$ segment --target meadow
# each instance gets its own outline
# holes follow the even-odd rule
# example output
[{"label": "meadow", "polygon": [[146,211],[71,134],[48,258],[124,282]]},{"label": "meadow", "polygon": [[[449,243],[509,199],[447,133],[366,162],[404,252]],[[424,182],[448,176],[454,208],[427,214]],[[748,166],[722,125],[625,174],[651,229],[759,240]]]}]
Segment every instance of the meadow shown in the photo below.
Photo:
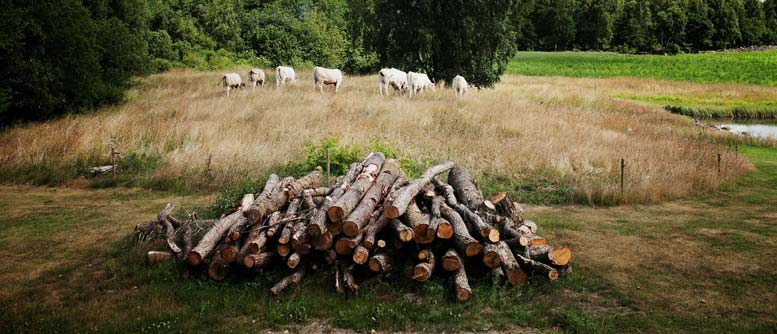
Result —
[{"label": "meadow", "polygon": [[141,256],[148,245],[136,245],[129,235],[136,221],[152,219],[165,202],[176,201],[184,212],[209,204],[208,195],[184,195],[133,188],[83,189],[62,187],[0,186],[0,295],[0,333],[62,333],[79,332],[126,333],[256,332],[345,333],[373,331],[465,331],[559,333],[767,333],[777,331],[777,300],[772,292],[777,276],[773,260],[777,246],[775,207],[777,203],[777,149],[748,146],[742,148],[743,159],[751,160],[755,169],[721,192],[654,205],[637,205],[597,208],[586,206],[525,206],[527,216],[538,223],[545,237],[575,249],[574,274],[552,283],[541,277],[531,277],[529,285],[510,289],[482,279],[473,279],[473,299],[465,304],[457,303],[448,280],[440,278],[422,285],[410,284],[393,275],[364,282],[359,297],[343,297],[334,292],[332,272],[318,273],[275,298],[267,290],[284,273],[277,271],[230,276],[225,282],[215,283],[202,277],[180,278],[175,263],[153,268],[145,266]]},{"label": "meadow", "polygon": [[[119,185],[189,192],[209,192],[246,179],[257,180],[271,172],[286,171],[301,173],[316,166],[316,161],[300,167],[307,149],[328,141],[339,147],[365,153],[373,148],[391,152],[406,162],[404,166],[420,170],[435,162],[450,159],[471,169],[482,180],[487,191],[510,190],[519,193],[518,199],[525,202],[606,204],[623,203],[651,203],[712,191],[730,183],[752,166],[745,160],[736,160],[731,144],[743,142],[741,138],[693,127],[690,119],[668,113],[661,108],[614,98],[610,95],[652,91],[659,95],[725,91],[729,97],[775,94],[775,88],[721,84],[707,85],[625,78],[608,79],[508,76],[493,90],[472,90],[466,98],[456,99],[448,88],[427,92],[416,98],[378,96],[376,76],[351,76],[346,79],[340,95],[314,93],[308,72],[299,73],[300,81],[292,87],[243,90],[226,99],[217,84],[220,73],[179,70],[139,79],[125,104],[84,115],[68,116],[49,122],[13,127],[0,133],[0,179],[4,182],[27,182],[35,184],[108,186]],[[111,144],[121,152],[119,179],[90,176],[89,167],[108,163]],[[624,192],[620,190],[620,160],[624,158],[627,166]],[[721,173],[717,172],[717,154],[723,155]]]},{"label": "meadow", "polygon": [[777,66],[777,50],[768,51],[733,53],[682,54],[673,56],[653,55],[632,55],[602,52],[520,52],[508,66],[507,73],[534,76],[555,76],[607,78],[612,77],[631,77],[709,83],[737,83],[772,87],[777,86],[777,76],[774,71]]}]

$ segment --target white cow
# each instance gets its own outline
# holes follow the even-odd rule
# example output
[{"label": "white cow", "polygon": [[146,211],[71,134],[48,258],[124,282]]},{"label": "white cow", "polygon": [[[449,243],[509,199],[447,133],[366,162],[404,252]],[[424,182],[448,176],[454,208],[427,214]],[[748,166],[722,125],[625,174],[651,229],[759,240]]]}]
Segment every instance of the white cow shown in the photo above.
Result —
[{"label": "white cow", "polygon": [[226,96],[229,96],[231,89],[239,89],[245,86],[239,74],[235,73],[227,73],[223,75],[219,84],[224,86]]},{"label": "white cow", "polygon": [[335,89],[335,93],[338,93],[339,88],[342,84],[343,80],[342,72],[338,69],[331,69],[320,67],[314,67],[313,72],[314,85],[314,89],[319,88],[320,92],[323,93],[323,85],[334,85]]},{"label": "white cow", "polygon": [[395,68],[384,68],[379,71],[379,92],[382,97],[383,93],[384,87],[386,91],[386,94],[390,94],[388,89],[389,85],[396,90],[398,90],[401,94],[403,90],[407,90],[407,73],[404,72]]},{"label": "white cow", "polygon": [[276,87],[286,84],[286,82],[294,83],[296,80],[296,75],[294,69],[290,67],[284,66],[278,66],[276,69]]},{"label": "white cow", "polygon": [[256,90],[255,89],[258,83],[262,87],[264,87],[266,80],[265,72],[261,69],[255,68],[249,71],[248,75],[248,79],[249,81],[252,85],[252,90]]},{"label": "white cow", "polygon": [[426,74],[422,73],[408,72],[407,75],[407,81],[409,92],[410,97],[427,88],[435,90],[435,86]]},{"label": "white cow", "polygon": [[452,84],[452,88],[454,89],[456,96],[461,96],[466,95],[468,88],[468,83],[462,76],[458,75],[453,79]]}]

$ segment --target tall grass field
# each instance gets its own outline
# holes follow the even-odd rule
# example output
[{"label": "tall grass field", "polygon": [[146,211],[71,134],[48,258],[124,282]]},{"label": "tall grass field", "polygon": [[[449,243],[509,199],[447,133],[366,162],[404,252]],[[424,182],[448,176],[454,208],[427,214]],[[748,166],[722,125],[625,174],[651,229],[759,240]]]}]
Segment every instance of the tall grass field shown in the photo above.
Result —
[{"label": "tall grass field", "polygon": [[656,55],[630,55],[601,52],[519,52],[508,67],[507,73],[533,76],[606,77],[633,77],[709,83],[733,83],[777,87],[777,50],[759,52],[686,54],[670,56]]},{"label": "tall grass field", "polygon": [[[296,85],[278,89],[272,86],[254,90],[244,89],[227,98],[217,83],[222,73],[178,70],[140,79],[125,104],[86,115],[70,116],[49,122],[16,127],[0,132],[0,176],[3,182],[27,182],[39,184],[111,184],[112,179],[91,176],[89,167],[108,164],[111,144],[122,153],[118,171],[125,185],[157,189],[206,190],[279,171],[307,158],[305,149],[330,140],[339,146],[390,151],[419,170],[447,158],[469,168],[484,181],[484,190],[509,190],[524,194],[517,200],[541,203],[650,203],[713,190],[732,181],[751,167],[745,159],[736,160],[728,143],[739,139],[731,135],[702,131],[692,125],[691,119],[667,113],[664,109],[611,98],[612,94],[634,94],[651,89],[664,94],[681,94],[700,90],[717,91],[727,87],[632,79],[599,79],[539,78],[507,75],[495,89],[473,90],[464,98],[456,98],[450,89],[439,88],[416,97],[378,95],[377,76],[348,76],[339,94],[314,92],[310,72],[300,71]],[[745,86],[730,93],[734,96],[774,94],[775,89]],[[620,189],[620,159],[626,162],[624,189]],[[717,153],[723,154],[721,174],[717,173]]]}]

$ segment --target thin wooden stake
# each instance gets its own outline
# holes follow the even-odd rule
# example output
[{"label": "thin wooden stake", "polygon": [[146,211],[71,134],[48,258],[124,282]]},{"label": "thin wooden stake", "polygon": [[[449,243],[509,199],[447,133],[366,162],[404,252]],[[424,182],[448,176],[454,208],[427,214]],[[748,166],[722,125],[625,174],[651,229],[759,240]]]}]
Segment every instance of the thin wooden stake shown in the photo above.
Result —
[{"label": "thin wooden stake", "polygon": [[113,145],[111,145],[111,158],[112,172],[112,176],[115,180],[116,176],[116,155],[115,146]]},{"label": "thin wooden stake", "polygon": [[717,155],[717,171],[719,177],[721,173],[721,155],[719,152]]},{"label": "thin wooden stake", "polygon": [[622,158],[621,161],[621,173],[620,186],[621,196],[623,196],[624,192],[624,186],[625,168],[625,159]]},{"label": "thin wooden stake", "polygon": [[327,158],[326,165],[326,172],[327,170],[326,179],[326,184],[328,185],[330,181],[330,150],[331,149],[327,148],[326,153],[326,160]]}]

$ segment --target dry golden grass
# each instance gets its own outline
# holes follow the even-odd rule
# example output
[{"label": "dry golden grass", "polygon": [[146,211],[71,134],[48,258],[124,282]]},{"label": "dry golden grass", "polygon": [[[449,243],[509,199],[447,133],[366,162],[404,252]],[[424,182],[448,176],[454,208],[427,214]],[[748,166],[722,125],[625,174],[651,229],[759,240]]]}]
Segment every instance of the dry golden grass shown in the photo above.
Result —
[{"label": "dry golden grass", "polygon": [[[314,93],[309,72],[298,73],[299,81],[292,87],[277,89],[271,84],[252,93],[249,88],[226,98],[217,83],[221,73],[178,70],[141,79],[125,104],[87,115],[70,116],[49,122],[12,128],[0,134],[0,170],[7,171],[19,166],[67,167],[88,157],[105,157],[113,141],[123,153],[144,153],[162,158],[162,166],[154,172],[157,178],[171,178],[180,175],[203,175],[210,159],[211,184],[264,173],[281,164],[301,159],[304,141],[317,142],[334,135],[343,142],[366,146],[370,141],[390,144],[402,156],[416,161],[451,159],[472,169],[475,173],[526,179],[545,179],[574,186],[578,196],[591,202],[652,202],[716,189],[751,167],[743,158],[735,162],[731,151],[706,139],[725,135],[701,131],[687,119],[656,108],[610,98],[611,94],[655,91],[662,94],[676,94],[725,91],[735,94],[776,94],[776,89],[736,85],[708,85],[637,79],[585,79],[508,76],[493,90],[471,90],[469,95],[457,100],[450,89],[440,89],[409,99],[405,96],[379,97],[376,76],[347,77],[339,95]],[[628,165],[625,197],[619,196],[619,164],[622,157]],[[716,155],[723,152],[722,174],[717,176]]]}]

